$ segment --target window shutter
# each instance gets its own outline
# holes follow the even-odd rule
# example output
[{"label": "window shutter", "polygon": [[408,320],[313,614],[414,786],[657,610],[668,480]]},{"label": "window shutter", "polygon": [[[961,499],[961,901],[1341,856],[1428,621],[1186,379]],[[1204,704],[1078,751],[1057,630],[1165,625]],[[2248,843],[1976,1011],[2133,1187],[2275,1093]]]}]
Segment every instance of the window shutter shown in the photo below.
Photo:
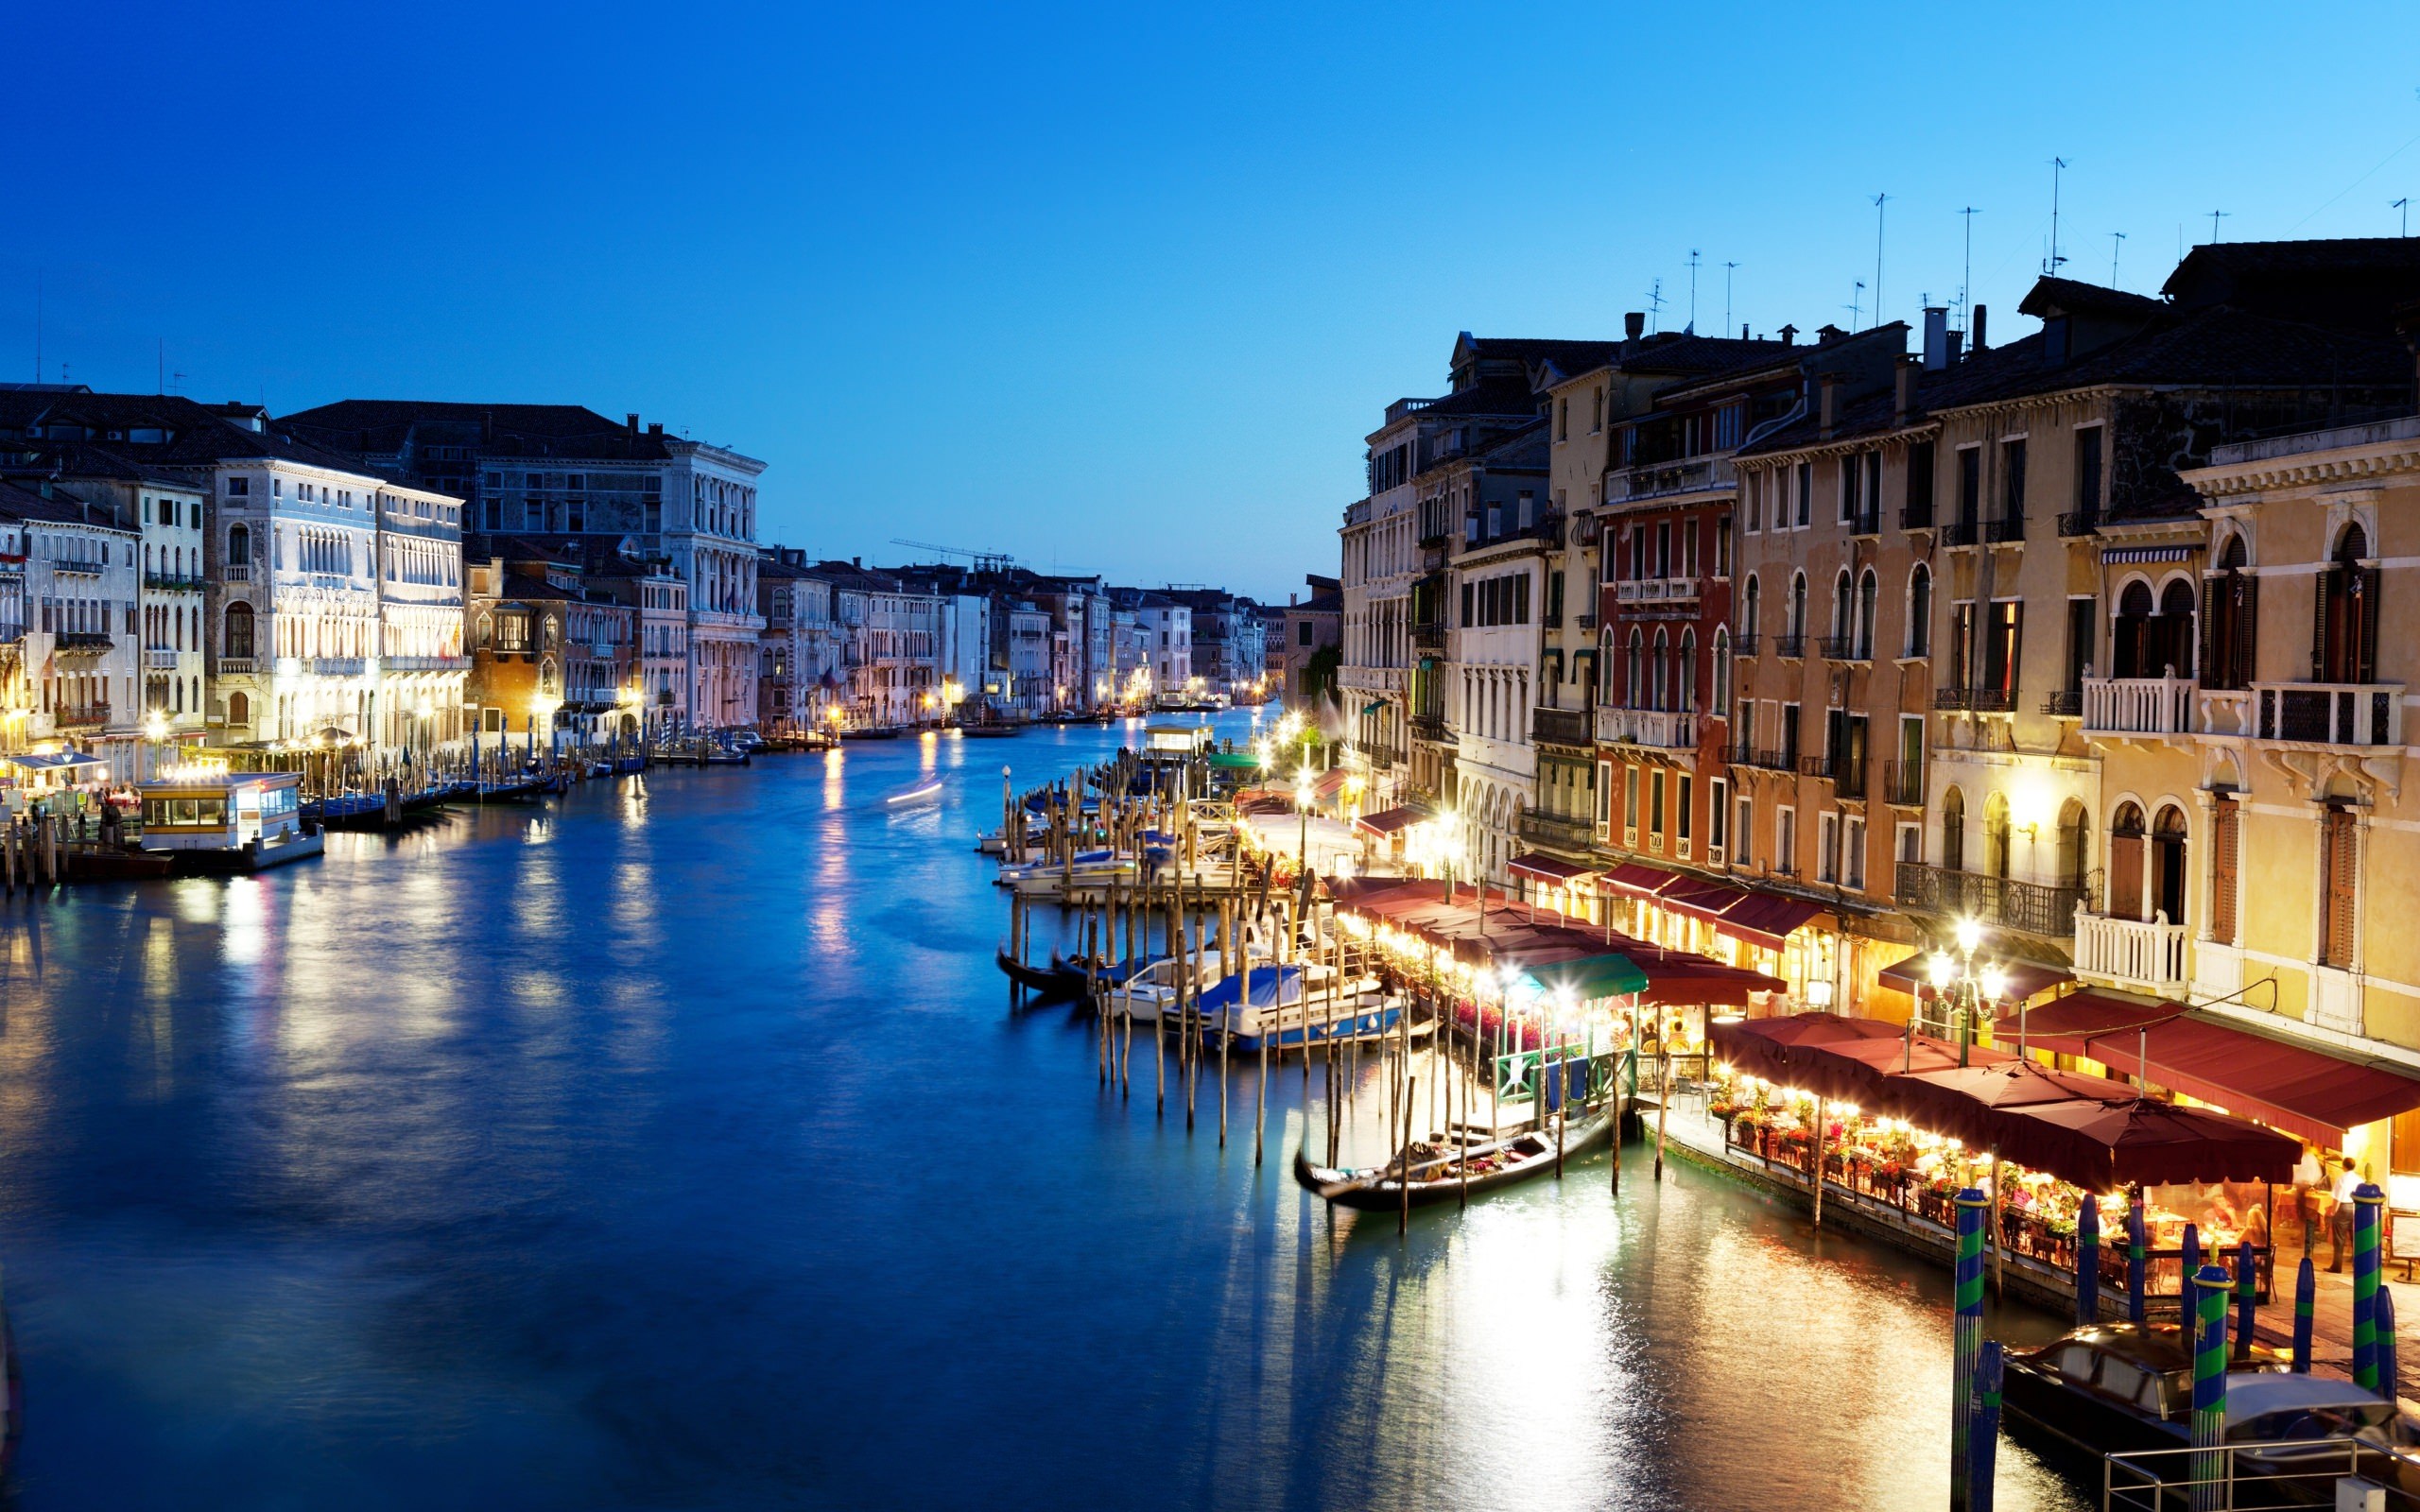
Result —
[{"label": "window shutter", "polygon": [[2322,570],[2315,576],[2314,622],[2311,655],[2311,679],[2323,681],[2326,676],[2328,648],[2328,626],[2336,576],[2335,570]]},{"label": "window shutter", "polygon": [[2112,834],[2110,846],[2109,875],[2109,917],[2138,920],[2141,917],[2143,853],[2143,835],[2138,832],[2121,833]]},{"label": "window shutter", "polygon": [[2358,861],[2353,814],[2346,809],[2329,808],[2323,827],[2326,849],[2325,962],[2332,967],[2348,968],[2352,965],[2358,892]]},{"label": "window shutter", "polygon": [[2231,799],[2221,798],[2213,808],[2213,889],[2211,933],[2214,943],[2228,945],[2235,943],[2238,888],[2239,808]]},{"label": "window shutter", "polygon": [[2198,662],[2202,686],[2220,687],[2227,685],[2218,657],[2217,627],[2225,588],[2231,579],[2227,576],[2204,578],[2201,610],[2198,628],[2200,644]]},{"label": "window shutter", "polygon": [[2358,576],[2360,624],[2358,647],[2347,667],[2349,680],[2360,683],[2376,681],[2377,655],[2380,589],[2380,570],[2376,568],[2360,569]]},{"label": "window shutter", "polygon": [[2249,574],[2239,572],[2231,576],[2235,603],[2230,618],[2233,644],[2229,652],[2231,677],[2225,686],[2238,689],[2249,687],[2256,674],[2257,636],[2257,579]]}]

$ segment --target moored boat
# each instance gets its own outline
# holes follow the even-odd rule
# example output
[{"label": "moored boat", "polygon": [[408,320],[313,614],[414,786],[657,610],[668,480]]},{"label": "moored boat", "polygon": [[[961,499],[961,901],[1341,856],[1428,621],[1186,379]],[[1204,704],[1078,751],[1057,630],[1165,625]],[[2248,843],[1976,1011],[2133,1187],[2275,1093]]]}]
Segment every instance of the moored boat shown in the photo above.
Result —
[{"label": "moored boat", "polygon": [[1409,1191],[1405,1189],[1406,1160],[1400,1156],[1378,1167],[1333,1168],[1312,1164],[1305,1149],[1297,1149],[1294,1171],[1298,1183],[1324,1200],[1363,1211],[1392,1211],[1407,1204],[1416,1207],[1482,1194],[1555,1169],[1559,1155],[1566,1160],[1604,1143],[1613,1125],[1612,1108],[1607,1107],[1588,1112],[1558,1133],[1550,1128],[1454,1146],[1450,1136],[1412,1143],[1409,1152]]},{"label": "moored boat", "polygon": [[1041,1001],[1067,1001],[1083,997],[1088,985],[1087,975],[1081,967],[1055,957],[1046,965],[1038,966],[1015,960],[1003,946],[996,951],[995,959],[1000,969],[1014,984],[1036,993]]}]

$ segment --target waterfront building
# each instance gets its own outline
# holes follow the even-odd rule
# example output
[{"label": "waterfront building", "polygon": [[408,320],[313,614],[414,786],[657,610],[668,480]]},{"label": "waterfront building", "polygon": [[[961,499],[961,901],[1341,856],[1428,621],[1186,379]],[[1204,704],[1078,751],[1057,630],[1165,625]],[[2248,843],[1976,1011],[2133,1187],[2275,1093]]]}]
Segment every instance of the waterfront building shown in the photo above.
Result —
[{"label": "waterfront building", "polygon": [[1283,628],[1270,646],[1270,686],[1289,711],[1311,713],[1335,693],[1341,633],[1341,583],[1339,577],[1311,574],[1305,578],[1312,596],[1299,600],[1291,593],[1282,615]]},{"label": "waterfront building", "polygon": [[349,400],[285,416],[280,426],[359,460],[386,476],[453,492],[467,502],[474,530],[543,539],[566,534],[666,561],[686,585],[689,663],[683,696],[692,721],[711,729],[749,724],[756,718],[760,623],[755,584],[758,481],[765,464],[737,451],[670,435],[631,413],[620,426],[581,405]]},{"label": "waterfront building", "polygon": [[1252,696],[1264,675],[1265,649],[1259,608],[1253,601],[1224,590],[1195,585],[1170,585],[1159,591],[1164,599],[1184,610],[1185,675],[1172,683],[1164,676],[1159,685],[1168,692],[1183,688],[1198,679],[1207,692],[1241,698]]},{"label": "waterfront building", "polygon": [[[994,654],[1000,661],[1008,708],[1028,719],[1049,709],[1052,690],[1051,616],[1028,599],[1010,599],[1003,613],[995,607],[994,634],[1006,639]],[[1127,678],[1141,664],[1139,626],[1132,644],[1119,660],[1117,671]]]},{"label": "waterfront building", "polygon": [[[1142,691],[1147,694],[1181,695],[1192,686],[1195,679],[1193,613],[1190,608],[1167,593],[1136,589],[1117,591],[1132,607],[1147,680]],[[1128,685],[1121,679],[1112,691],[1123,693]]]},{"label": "waterfront building", "polygon": [[472,666],[467,694],[482,739],[546,747],[558,731],[588,744],[640,736],[639,610],[585,584],[579,542],[475,537],[469,578],[469,640]]},{"label": "waterfront building", "polygon": [[64,747],[108,761],[112,779],[128,782],[139,777],[136,647],[138,643],[139,528],[117,524],[109,508],[0,482],[0,554],[18,558],[16,678],[21,691],[9,708],[9,744],[14,750],[55,751]]},{"label": "waterfront building", "polygon": [[632,610],[636,647],[636,682],[642,736],[651,742],[689,729],[688,584],[666,559],[631,556],[617,549],[587,558],[582,579],[593,593],[599,593]]},{"label": "waterfront building", "polygon": [[1423,656],[1413,674],[1414,709],[1423,714],[1442,702],[1454,735],[1451,752],[1442,754],[1437,788],[1461,816],[1462,850],[1473,876],[1498,880],[1520,849],[1519,833],[1534,795],[1535,770],[1530,721],[1542,662],[1541,621],[1563,610],[1547,563],[1565,524],[1547,507],[1547,421],[1540,420],[1470,449],[1460,427],[1440,434],[1432,443],[1430,464],[1416,476],[1416,505],[1425,538],[1440,524],[1452,539],[1444,575],[1426,575],[1412,585],[1413,627],[1450,623],[1443,660]]}]

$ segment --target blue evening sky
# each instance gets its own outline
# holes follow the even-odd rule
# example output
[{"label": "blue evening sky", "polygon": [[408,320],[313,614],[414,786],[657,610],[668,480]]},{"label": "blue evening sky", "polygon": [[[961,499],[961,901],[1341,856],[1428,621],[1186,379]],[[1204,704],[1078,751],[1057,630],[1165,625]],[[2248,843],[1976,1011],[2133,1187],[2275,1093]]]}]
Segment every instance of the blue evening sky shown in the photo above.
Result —
[{"label": "blue evening sky", "polygon": [[9,231],[0,238],[0,376],[32,375],[39,276],[45,377],[150,390],[160,341],[182,392],[298,408],[348,396],[574,402],[643,416],[766,458],[764,534],[822,553],[897,560],[902,536],[1143,581],[1211,581],[1281,599],[1305,570],[1335,572],[1338,512],[1359,492],[1361,439],[1392,397],[1438,391],[1454,334],[1610,336],[1661,279],[1666,327],[1686,321],[1693,247],[1701,329],[1722,323],[1724,261],[1736,261],[1732,326],[1847,322],[1855,280],[1875,280],[1875,193],[1890,193],[1881,314],[1904,318],[1961,284],[1961,207],[1973,204],[1973,285],[2003,339],[2048,243],[2052,155],[2066,156],[2061,238],[2073,275],[2104,280],[2121,230],[2120,284],[2151,291],[2221,208],[2225,238],[2394,234],[2394,198],[2420,194],[2420,13],[2405,6],[1667,7],[1035,8],[144,6],[26,6],[11,21]]}]

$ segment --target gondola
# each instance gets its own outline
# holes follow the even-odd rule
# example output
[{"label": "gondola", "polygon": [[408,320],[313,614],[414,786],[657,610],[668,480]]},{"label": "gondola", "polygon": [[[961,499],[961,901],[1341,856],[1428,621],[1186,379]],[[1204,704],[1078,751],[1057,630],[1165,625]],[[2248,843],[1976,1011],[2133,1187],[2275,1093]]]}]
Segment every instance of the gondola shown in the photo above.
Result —
[{"label": "gondola", "polygon": [[[1555,1169],[1558,1143],[1550,1128],[1471,1144],[1465,1156],[1459,1156],[1441,1140],[1415,1145],[1409,1205],[1418,1207],[1459,1198],[1465,1190],[1473,1196]],[[1305,1150],[1297,1148],[1294,1172],[1298,1183],[1323,1200],[1362,1211],[1395,1211],[1406,1203],[1400,1159],[1374,1168],[1340,1169],[1312,1165]],[[1575,1157],[1606,1141],[1614,1122],[1610,1104],[1569,1125],[1564,1131],[1560,1148],[1564,1159]],[[1463,1158],[1473,1163],[1465,1184],[1458,1162]]]},{"label": "gondola", "polygon": [[1036,993],[1041,1001],[1075,1000],[1082,997],[1088,988],[1088,978],[1081,967],[1056,958],[1048,966],[1037,966],[1016,961],[1004,947],[996,951],[995,957],[1000,970],[1016,985]]}]

